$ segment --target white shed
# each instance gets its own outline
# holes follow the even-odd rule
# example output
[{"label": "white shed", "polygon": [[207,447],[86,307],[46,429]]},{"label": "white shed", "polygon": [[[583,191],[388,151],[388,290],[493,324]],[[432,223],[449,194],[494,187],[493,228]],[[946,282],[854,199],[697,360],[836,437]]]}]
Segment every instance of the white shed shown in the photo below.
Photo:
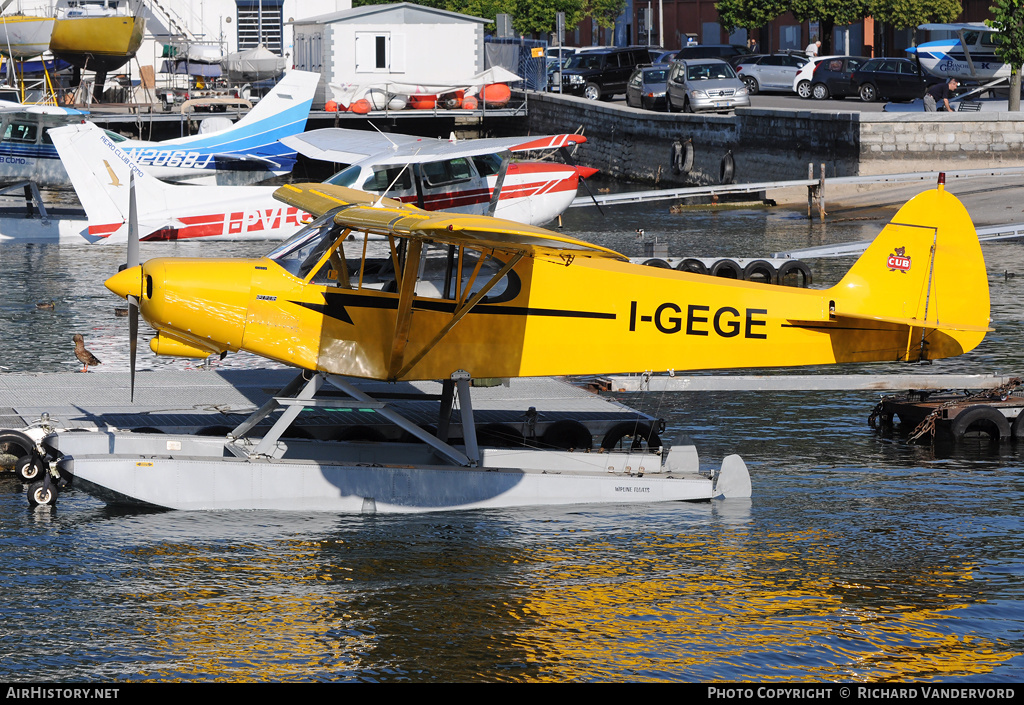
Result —
[{"label": "white shed", "polygon": [[484,26],[491,20],[406,3],[366,6],[294,21],[294,67],[321,73],[323,80],[313,104],[322,104],[332,94],[326,85],[383,84],[391,81],[409,84],[459,84],[484,70]]}]

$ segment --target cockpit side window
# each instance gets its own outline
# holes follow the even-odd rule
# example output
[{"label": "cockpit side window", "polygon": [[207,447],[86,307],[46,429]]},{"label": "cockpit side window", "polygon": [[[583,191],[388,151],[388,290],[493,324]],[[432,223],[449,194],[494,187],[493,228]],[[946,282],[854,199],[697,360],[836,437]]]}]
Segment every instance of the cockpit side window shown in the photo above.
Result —
[{"label": "cockpit side window", "polygon": [[36,143],[37,127],[35,124],[12,122],[7,127],[3,139],[5,141],[10,141],[32,143]]},{"label": "cockpit side window", "polygon": [[325,181],[325,183],[352,188],[355,188],[355,183],[361,172],[361,168],[357,165],[352,165],[342,170]]},{"label": "cockpit side window", "polygon": [[421,172],[428,187],[436,187],[470,180],[473,176],[468,158],[457,158],[451,160],[421,164]]},{"label": "cockpit side window", "polygon": [[290,239],[267,255],[267,258],[273,260],[296,277],[303,280],[345,229],[334,222],[334,217],[340,209],[332,209],[303,228]]},{"label": "cockpit side window", "polygon": [[363,183],[362,190],[379,193],[384,192],[390,188],[390,190],[409,190],[413,188],[410,168],[398,166],[379,169],[375,169],[372,176]]},{"label": "cockpit side window", "polygon": [[489,154],[477,155],[472,158],[477,170],[481,177],[485,177],[498,174],[501,168],[502,158],[499,154]]}]

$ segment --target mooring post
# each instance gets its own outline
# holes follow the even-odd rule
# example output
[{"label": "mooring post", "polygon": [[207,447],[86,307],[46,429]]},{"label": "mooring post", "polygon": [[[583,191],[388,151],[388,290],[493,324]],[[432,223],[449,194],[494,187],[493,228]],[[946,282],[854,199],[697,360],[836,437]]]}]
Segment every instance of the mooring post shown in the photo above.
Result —
[{"label": "mooring post", "polygon": [[823,223],[826,215],[825,206],[825,165],[823,162],[820,166],[820,172],[818,189],[819,205],[819,218]]},{"label": "mooring post", "polygon": [[[812,211],[814,187],[813,185],[808,185],[808,198],[807,215],[809,219],[812,219]],[[814,177],[813,172],[813,162],[808,164],[808,180],[813,180]]]}]

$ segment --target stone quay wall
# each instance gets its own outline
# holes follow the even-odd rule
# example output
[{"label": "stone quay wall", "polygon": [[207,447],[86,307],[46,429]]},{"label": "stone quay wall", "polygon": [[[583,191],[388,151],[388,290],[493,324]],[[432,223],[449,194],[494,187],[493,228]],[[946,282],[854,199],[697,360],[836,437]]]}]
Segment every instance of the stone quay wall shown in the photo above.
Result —
[{"label": "stone quay wall", "polygon": [[[1024,113],[864,113],[853,111],[829,111],[740,108],[733,115],[660,113],[556,94],[532,93],[529,97],[528,129],[532,135],[571,132],[581,128],[589,141],[576,153],[579,162],[616,178],[662,185],[713,184],[721,181],[724,158],[731,153],[736,183],[807,179],[809,162],[817,179],[822,163],[827,177],[869,175],[907,172],[1024,166]],[[693,166],[688,174],[673,172],[674,143],[682,144],[689,140],[693,149]]]}]

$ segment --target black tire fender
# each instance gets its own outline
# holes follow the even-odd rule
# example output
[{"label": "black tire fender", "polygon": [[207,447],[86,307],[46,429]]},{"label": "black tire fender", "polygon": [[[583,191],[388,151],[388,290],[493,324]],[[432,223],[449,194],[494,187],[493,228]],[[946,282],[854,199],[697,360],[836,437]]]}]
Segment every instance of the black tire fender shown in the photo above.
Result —
[{"label": "black tire fender", "polygon": [[735,174],[735,161],[730,149],[722,158],[720,168],[720,183],[724,185],[733,183]]},{"label": "black tire fender", "polygon": [[630,450],[641,450],[645,441],[649,449],[656,449],[662,445],[660,437],[655,429],[645,423],[638,422],[624,422],[614,425],[605,435],[601,443],[602,450],[607,451],[614,450],[624,438],[631,438]]},{"label": "black tire fender", "polygon": [[564,419],[551,424],[542,435],[540,441],[542,447],[567,450],[576,450],[589,451],[593,443],[593,437],[590,431],[580,422],[568,419]]},{"label": "black tire fender", "polygon": [[672,170],[674,174],[679,175],[687,174],[692,170],[694,154],[692,139],[686,139],[685,141],[675,140],[672,145],[671,160]]},{"label": "black tire fender", "polygon": [[10,454],[20,458],[33,452],[36,444],[30,437],[21,431],[11,430],[0,431],[0,446],[7,445]]},{"label": "black tire fender", "polygon": [[993,407],[986,405],[978,405],[970,408],[957,415],[952,421],[950,427],[950,432],[956,442],[960,442],[968,432],[973,431],[988,434],[993,442],[1010,439],[1011,430],[1010,424],[1004,415]]},{"label": "black tire fender", "polygon": [[709,274],[712,276],[734,279],[742,279],[742,269],[736,261],[728,259],[722,259],[715,262],[710,269]]},{"label": "black tire fender", "polygon": [[764,260],[753,260],[743,267],[742,278],[747,281],[756,281],[771,284],[777,282],[777,273],[775,268],[771,263]]},{"label": "black tire fender", "polygon": [[1013,421],[1011,425],[1011,437],[1015,440],[1024,439],[1024,409]]},{"label": "black tire fender", "polygon": [[658,268],[671,269],[671,265],[666,261],[659,258],[653,258],[647,260],[643,262],[643,266],[649,266]]},{"label": "black tire fender", "polygon": [[[812,277],[810,269],[806,264],[799,260],[790,260],[782,264],[778,269],[776,275],[776,280],[778,284],[791,286],[806,287],[810,286],[812,282]],[[797,274],[800,274],[801,282],[797,284],[787,284],[786,278]]]},{"label": "black tire fender", "polygon": [[693,258],[685,258],[676,265],[676,270],[699,274],[708,275],[708,269],[704,262],[699,259]]}]

